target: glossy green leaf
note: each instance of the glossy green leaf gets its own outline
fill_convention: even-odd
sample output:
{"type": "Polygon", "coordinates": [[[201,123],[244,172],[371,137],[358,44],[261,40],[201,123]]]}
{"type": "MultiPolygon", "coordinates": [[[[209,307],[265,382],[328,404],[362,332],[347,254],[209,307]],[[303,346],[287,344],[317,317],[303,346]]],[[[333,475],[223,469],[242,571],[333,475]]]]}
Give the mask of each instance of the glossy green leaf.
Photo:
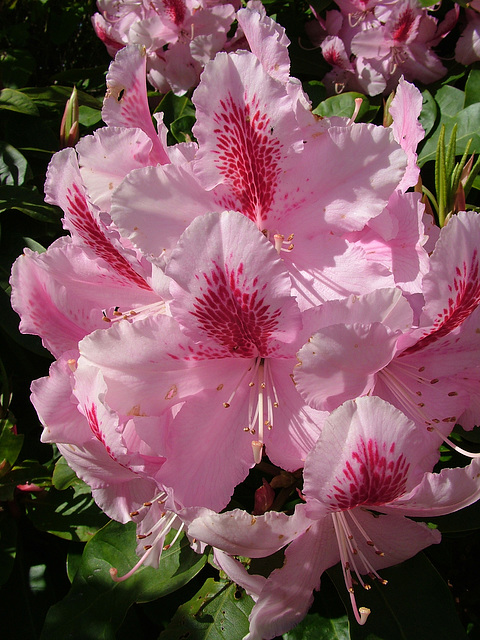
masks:
{"type": "Polygon", "coordinates": [[[36,65],[34,57],[28,51],[20,49],[11,49],[8,51],[3,51],[0,55],[0,70],[3,86],[13,89],[19,89],[26,85],[36,65]]]}
{"type": "Polygon", "coordinates": [[[437,115],[437,105],[432,95],[428,90],[423,90],[422,95],[423,101],[422,108],[419,119],[422,126],[425,131],[425,136],[429,136],[428,135],[434,126],[437,115]]]}
{"type": "Polygon", "coordinates": [[[60,209],[51,205],[45,203],[42,196],[35,187],[15,186],[0,186],[0,212],[10,209],[15,209],[33,218],[42,222],[59,223],[62,213],[60,209]]]}
{"type": "Polygon", "coordinates": [[[172,122],[170,126],[170,130],[177,142],[189,142],[195,139],[194,138],[192,132],[192,128],[195,123],[195,117],[190,115],[185,115],[172,122]]]}
{"type": "Polygon", "coordinates": [[[90,107],[82,104],[79,108],[79,120],[80,124],[86,127],[91,127],[98,124],[102,121],[102,117],[100,109],[94,109],[90,107]]]}
{"type": "Polygon", "coordinates": [[[466,107],[476,103],[480,101],[480,69],[472,69],[469,74],[465,86],[465,99],[464,106],[466,107]]]}
{"type": "Polygon", "coordinates": [[[356,120],[361,120],[364,115],[369,111],[370,105],[368,98],[363,94],[355,92],[347,92],[339,95],[328,98],[319,104],[317,108],[313,110],[313,114],[325,117],[331,117],[335,116],[351,118],[356,108],[355,101],[358,98],[362,99],[362,104],[356,120]]]}
{"type": "Polygon", "coordinates": [[[134,522],[124,525],[112,521],[99,531],[85,547],[81,564],[76,573],[70,592],[64,599],[49,610],[41,636],[42,640],[61,638],[72,640],[113,640],[130,606],[136,602],[149,602],[178,589],[194,577],[205,564],[205,557],[197,554],[191,549],[187,538],[183,535],[168,549],[163,552],[159,568],[141,567],[130,579],[119,583],[112,580],[109,571],[113,566],[118,569],[119,575],[123,575],[131,569],[138,560],[135,551],[136,538],[134,522]]]}
{"type": "Polygon", "coordinates": [[[15,89],[5,88],[0,93],[0,109],[9,110],[28,115],[39,116],[39,112],[37,107],[35,104],[26,94],[15,89]]]}
{"type": "Polygon", "coordinates": [[[159,635],[159,640],[181,640],[185,639],[194,640],[241,640],[248,632],[249,626],[248,617],[254,604],[252,599],[241,589],[234,584],[224,581],[217,582],[210,577],[193,598],[179,607],[167,629],[159,635]]]}
{"type": "Polygon", "coordinates": [[[419,154],[418,160],[420,167],[427,161],[435,159],[437,145],[442,125],[445,125],[445,139],[449,140],[455,123],[457,125],[457,137],[456,154],[462,154],[469,139],[473,138],[472,152],[480,151],[480,135],[478,125],[480,121],[480,103],[476,103],[464,108],[465,94],[457,88],[445,86],[435,93],[435,98],[440,114],[438,121],[430,136],[426,141],[419,154]]]}
{"type": "Polygon", "coordinates": [[[52,477],[52,481],[55,488],[60,491],[64,490],[76,484],[84,484],[76,475],[74,471],[69,466],[63,455],[56,463],[52,477]]]}
{"type": "Polygon", "coordinates": [[[28,164],[26,158],[18,150],[8,143],[0,142],[0,185],[19,186],[24,183],[29,174],[28,164]]]}
{"type": "Polygon", "coordinates": [[[284,640],[350,640],[348,616],[330,619],[322,617],[318,614],[308,614],[295,628],[282,636],[284,640]]]}
{"type": "MultiPolygon", "coordinates": [[[[53,107],[58,106],[62,111],[72,91],[72,87],[54,85],[49,87],[29,87],[22,90],[26,96],[37,104],[49,107],[53,107]]],[[[81,105],[89,107],[95,110],[101,110],[102,106],[102,100],[101,100],[81,91],[77,91],[79,103],[81,105]]]]}
{"type": "Polygon", "coordinates": [[[93,500],[89,487],[83,483],[60,492],[53,488],[41,495],[32,497],[26,504],[26,513],[38,529],[45,531],[64,539],[76,541],[87,541],[92,539],[96,532],[108,522],[108,518],[103,514],[93,500]]]}
{"type": "Polygon", "coordinates": [[[16,461],[23,445],[24,436],[20,434],[16,434],[14,430],[14,424],[11,417],[0,420],[0,464],[4,461],[6,462],[0,470],[0,477],[6,474],[12,468],[16,461]]]}
{"type": "Polygon", "coordinates": [[[372,611],[364,626],[357,625],[354,617],[350,600],[339,564],[328,572],[345,604],[350,621],[350,635],[352,640],[408,640],[412,639],[431,640],[466,640],[466,633],[459,621],[451,594],[445,582],[424,554],[420,553],[413,558],[399,565],[378,571],[382,578],[388,580],[388,585],[383,585],[376,581],[370,581],[372,589],[367,591],[357,586],[355,592],[357,605],[367,607],[372,611]]]}

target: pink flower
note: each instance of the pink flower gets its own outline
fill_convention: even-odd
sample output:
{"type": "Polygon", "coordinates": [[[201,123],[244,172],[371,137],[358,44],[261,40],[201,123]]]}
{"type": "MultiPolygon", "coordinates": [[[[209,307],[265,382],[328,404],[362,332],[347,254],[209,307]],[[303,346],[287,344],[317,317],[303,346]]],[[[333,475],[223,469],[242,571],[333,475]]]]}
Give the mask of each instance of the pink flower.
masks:
{"type": "Polygon", "coordinates": [[[156,89],[166,94],[170,88],[180,96],[198,83],[201,71],[206,62],[225,46],[229,29],[235,17],[235,11],[240,4],[235,0],[213,3],[202,0],[161,0],[133,2],[129,0],[98,0],[98,7],[101,12],[94,15],[92,19],[93,25],[98,36],[105,44],[111,56],[127,44],[136,44],[145,47],[148,58],[148,79],[156,89]]]}
{"type": "Polygon", "coordinates": [[[399,408],[418,425],[445,438],[470,402],[477,403],[479,394],[474,385],[479,382],[478,353],[479,344],[477,331],[480,299],[478,250],[476,241],[479,231],[480,219],[477,213],[463,212],[452,218],[442,230],[430,263],[430,269],[423,279],[424,305],[417,322],[417,308],[410,308],[398,291],[380,291],[360,298],[326,303],[318,311],[318,330],[298,354],[300,364],[295,374],[298,389],[310,406],[322,410],[332,410],[348,399],[367,394],[380,396],[399,408]]]}
{"type": "Polygon", "coordinates": [[[175,500],[184,505],[206,505],[216,509],[226,506],[236,484],[245,478],[250,467],[261,459],[263,446],[274,463],[292,471],[300,467],[318,434],[323,414],[306,408],[290,379],[296,352],[305,339],[302,329],[302,315],[292,295],[289,275],[274,248],[246,217],[236,212],[199,216],[185,231],[166,265],[165,272],[170,282],[169,314],[160,314],[154,307],[136,316],[135,322],[121,321],[113,324],[108,331],[95,332],[81,342],[77,377],[94,366],[102,375],[106,385],[105,402],[120,415],[142,415],[156,421],[157,429],[142,435],[152,449],[167,459],[153,478],[161,485],[174,488],[175,500]],[[209,417],[199,424],[199,415],[209,417]]]}
{"type": "Polygon", "coordinates": [[[186,509],[184,514],[189,534],[217,548],[216,558],[221,568],[252,595],[256,602],[251,614],[249,640],[269,639],[288,631],[305,616],[313,600],[312,592],[319,589],[322,572],[340,561],[357,620],[362,625],[371,611],[357,605],[354,579],[365,589],[372,579],[385,583],[380,569],[399,563],[440,540],[440,533],[404,516],[428,517],[452,512],[474,502],[480,494],[477,478],[480,463],[477,459],[466,468],[446,469],[439,474],[430,473],[438,455],[427,440],[403,414],[378,398],[362,398],[346,403],[328,417],[318,441],[305,461],[303,494],[307,504],[297,506],[293,516],[271,512],[255,518],[238,510],[217,515],[205,509],[186,509]],[[283,567],[272,572],[268,578],[249,574],[241,564],[228,556],[264,557],[288,544],[283,567]]]}
{"type": "Polygon", "coordinates": [[[455,60],[461,64],[468,65],[480,59],[480,13],[471,9],[466,10],[467,23],[457,42],[455,50],[455,60]]]}
{"type": "Polygon", "coordinates": [[[458,16],[458,8],[452,9],[440,23],[414,0],[403,0],[399,2],[353,2],[342,0],[339,4],[341,12],[333,11],[327,12],[325,21],[318,18],[320,26],[310,25],[309,30],[313,42],[322,47],[322,52],[327,62],[333,66],[332,71],[326,74],[324,81],[330,93],[339,93],[345,89],[356,90],[372,95],[393,91],[402,74],[407,80],[419,80],[425,83],[434,82],[445,74],[446,70],[431,49],[452,30],[458,16]]]}

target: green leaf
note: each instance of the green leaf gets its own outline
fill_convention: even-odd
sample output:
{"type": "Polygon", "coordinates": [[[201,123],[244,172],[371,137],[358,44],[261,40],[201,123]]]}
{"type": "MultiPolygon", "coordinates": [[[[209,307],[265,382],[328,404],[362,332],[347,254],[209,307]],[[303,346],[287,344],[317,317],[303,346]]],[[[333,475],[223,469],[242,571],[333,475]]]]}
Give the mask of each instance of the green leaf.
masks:
{"type": "Polygon", "coordinates": [[[195,139],[192,133],[192,128],[195,123],[195,117],[191,115],[186,115],[179,118],[172,122],[170,126],[170,130],[172,134],[177,142],[190,142],[195,139]]]}
{"type": "Polygon", "coordinates": [[[60,491],[64,490],[76,484],[84,484],[76,475],[75,472],[71,469],[63,456],[56,462],[52,478],[52,481],[55,488],[60,491]]]}
{"type": "Polygon", "coordinates": [[[0,109],[9,110],[28,115],[39,116],[39,112],[37,107],[31,99],[26,94],[15,89],[5,88],[0,93],[0,109]]]}
{"type": "Polygon", "coordinates": [[[79,108],[79,120],[80,124],[86,127],[91,127],[99,123],[102,119],[102,115],[100,109],[94,109],[90,107],[82,104],[79,108]]]}
{"type": "Polygon", "coordinates": [[[339,618],[328,619],[323,617],[318,614],[308,614],[295,628],[282,636],[284,640],[350,640],[348,617],[344,616],[339,618]]]}
{"type": "Polygon", "coordinates": [[[11,418],[8,418],[0,420],[0,464],[4,461],[3,467],[0,470],[0,477],[4,476],[12,468],[16,461],[23,445],[24,436],[20,434],[16,434],[14,431],[15,426],[11,418]]]}
{"type": "Polygon", "coordinates": [[[341,569],[339,565],[328,572],[345,604],[350,622],[351,640],[408,640],[412,639],[433,640],[466,640],[467,636],[458,618],[450,591],[444,581],[424,554],[420,553],[413,558],[399,565],[378,571],[382,578],[388,580],[388,585],[383,585],[376,581],[371,581],[371,590],[367,591],[359,587],[355,587],[355,595],[358,606],[368,607],[372,612],[364,626],[358,625],[354,619],[350,598],[345,585],[341,569]]]}
{"type": "Polygon", "coordinates": [[[425,162],[435,159],[437,145],[442,125],[445,125],[445,135],[446,139],[450,138],[454,125],[457,124],[457,144],[456,153],[461,155],[464,151],[469,139],[473,138],[472,152],[480,152],[480,137],[478,126],[480,119],[480,103],[476,103],[464,108],[465,93],[453,87],[444,86],[434,95],[440,112],[440,117],[438,122],[419,153],[418,162],[421,167],[425,162]]]}
{"type": "Polygon", "coordinates": [[[327,99],[326,91],[325,87],[323,83],[317,80],[311,80],[313,81],[303,82],[303,89],[307,94],[312,103],[312,107],[313,109],[317,108],[319,104],[327,99]]]}
{"type": "Polygon", "coordinates": [[[480,101],[480,69],[472,69],[469,74],[466,82],[465,89],[465,97],[464,108],[480,101]]]}
{"type": "Polygon", "coordinates": [[[248,617],[253,607],[253,600],[234,584],[224,581],[216,582],[210,577],[193,598],[179,607],[167,629],[159,635],[159,640],[180,640],[188,638],[192,640],[200,640],[204,639],[213,640],[241,640],[248,632],[249,626],[248,617]]]}
{"type": "MultiPolygon", "coordinates": [[[[72,87],[54,85],[49,87],[34,87],[21,89],[26,96],[37,104],[49,107],[61,107],[62,111],[72,91],[72,87]]],[[[101,110],[102,106],[102,101],[82,91],[77,91],[79,103],[81,105],[89,107],[95,110],[101,110]]]]}
{"type": "Polygon", "coordinates": [[[351,118],[355,110],[355,98],[362,98],[362,104],[357,119],[358,121],[370,110],[370,104],[368,98],[363,94],[355,92],[347,92],[339,95],[328,98],[319,104],[317,108],[313,110],[313,114],[325,117],[331,117],[335,116],[351,118]]]}
{"type": "Polygon", "coordinates": [[[0,187],[0,212],[10,209],[15,209],[33,218],[42,222],[55,223],[59,224],[62,214],[60,209],[45,203],[42,196],[35,187],[15,186],[6,185],[0,187]]]}
{"type": "Polygon", "coordinates": [[[37,529],[45,531],[64,539],[76,541],[89,541],[108,520],[95,503],[92,497],[90,487],[83,482],[60,492],[53,488],[41,495],[32,497],[30,501],[26,502],[26,513],[37,529]]]}
{"type": "Polygon", "coordinates": [[[13,146],[5,142],[0,141],[0,185],[18,186],[23,184],[29,174],[28,163],[24,156],[13,146]]]}
{"type": "Polygon", "coordinates": [[[0,56],[0,70],[3,86],[13,89],[18,89],[26,85],[36,66],[35,60],[31,53],[25,50],[17,49],[10,49],[8,52],[4,51],[0,56]]]}
{"type": "Polygon", "coordinates": [[[170,127],[171,123],[183,116],[195,116],[195,111],[192,101],[186,96],[177,96],[172,92],[168,92],[163,98],[154,111],[154,113],[160,112],[164,112],[164,122],[167,127],[170,127]]]}
{"type": "Polygon", "coordinates": [[[422,108],[419,119],[422,126],[425,131],[425,135],[428,136],[428,135],[434,126],[437,115],[437,105],[432,95],[427,89],[422,92],[423,103],[422,108]]]}
{"type": "Polygon", "coordinates": [[[54,638],[68,638],[72,640],[114,640],[128,609],[134,602],[149,602],[178,589],[194,577],[205,564],[205,556],[198,555],[191,549],[187,538],[183,535],[168,549],[163,552],[159,568],[142,567],[125,582],[113,582],[109,572],[110,568],[115,567],[121,576],[129,571],[138,561],[135,551],[136,540],[134,523],[122,524],[112,521],[97,533],[86,545],[81,564],[76,573],[70,592],[62,601],[50,608],[41,636],[43,640],[54,638]]]}

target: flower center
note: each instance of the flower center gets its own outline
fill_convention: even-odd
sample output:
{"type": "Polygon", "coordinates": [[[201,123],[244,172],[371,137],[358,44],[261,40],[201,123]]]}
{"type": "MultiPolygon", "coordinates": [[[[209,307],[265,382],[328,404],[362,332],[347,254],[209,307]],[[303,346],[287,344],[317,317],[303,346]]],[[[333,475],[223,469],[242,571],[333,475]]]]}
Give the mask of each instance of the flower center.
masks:
{"type": "Polygon", "coordinates": [[[227,401],[222,404],[226,408],[230,407],[240,386],[248,380],[249,394],[248,417],[248,426],[244,426],[244,431],[257,436],[252,442],[252,449],[256,465],[261,461],[264,443],[264,429],[272,430],[274,422],[274,409],[278,408],[279,402],[277,393],[271,372],[269,360],[258,356],[245,372],[227,401]]]}

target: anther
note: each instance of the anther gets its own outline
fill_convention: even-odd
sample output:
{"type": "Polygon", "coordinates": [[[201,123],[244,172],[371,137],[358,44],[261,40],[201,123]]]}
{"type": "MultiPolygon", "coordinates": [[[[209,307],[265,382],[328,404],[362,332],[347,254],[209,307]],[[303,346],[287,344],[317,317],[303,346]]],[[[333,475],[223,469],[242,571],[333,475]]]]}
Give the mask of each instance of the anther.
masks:
{"type": "Polygon", "coordinates": [[[131,513],[129,514],[131,518],[135,517],[139,515],[139,511],[131,511],[133,512],[129,512],[131,513]]]}
{"type": "Polygon", "coordinates": [[[68,359],[67,362],[67,364],[72,373],[74,373],[75,372],[77,367],[77,363],[75,359],[68,359]]]}
{"type": "Polygon", "coordinates": [[[231,405],[227,402],[224,402],[223,404],[224,408],[229,408],[230,406],[231,405]]]}

